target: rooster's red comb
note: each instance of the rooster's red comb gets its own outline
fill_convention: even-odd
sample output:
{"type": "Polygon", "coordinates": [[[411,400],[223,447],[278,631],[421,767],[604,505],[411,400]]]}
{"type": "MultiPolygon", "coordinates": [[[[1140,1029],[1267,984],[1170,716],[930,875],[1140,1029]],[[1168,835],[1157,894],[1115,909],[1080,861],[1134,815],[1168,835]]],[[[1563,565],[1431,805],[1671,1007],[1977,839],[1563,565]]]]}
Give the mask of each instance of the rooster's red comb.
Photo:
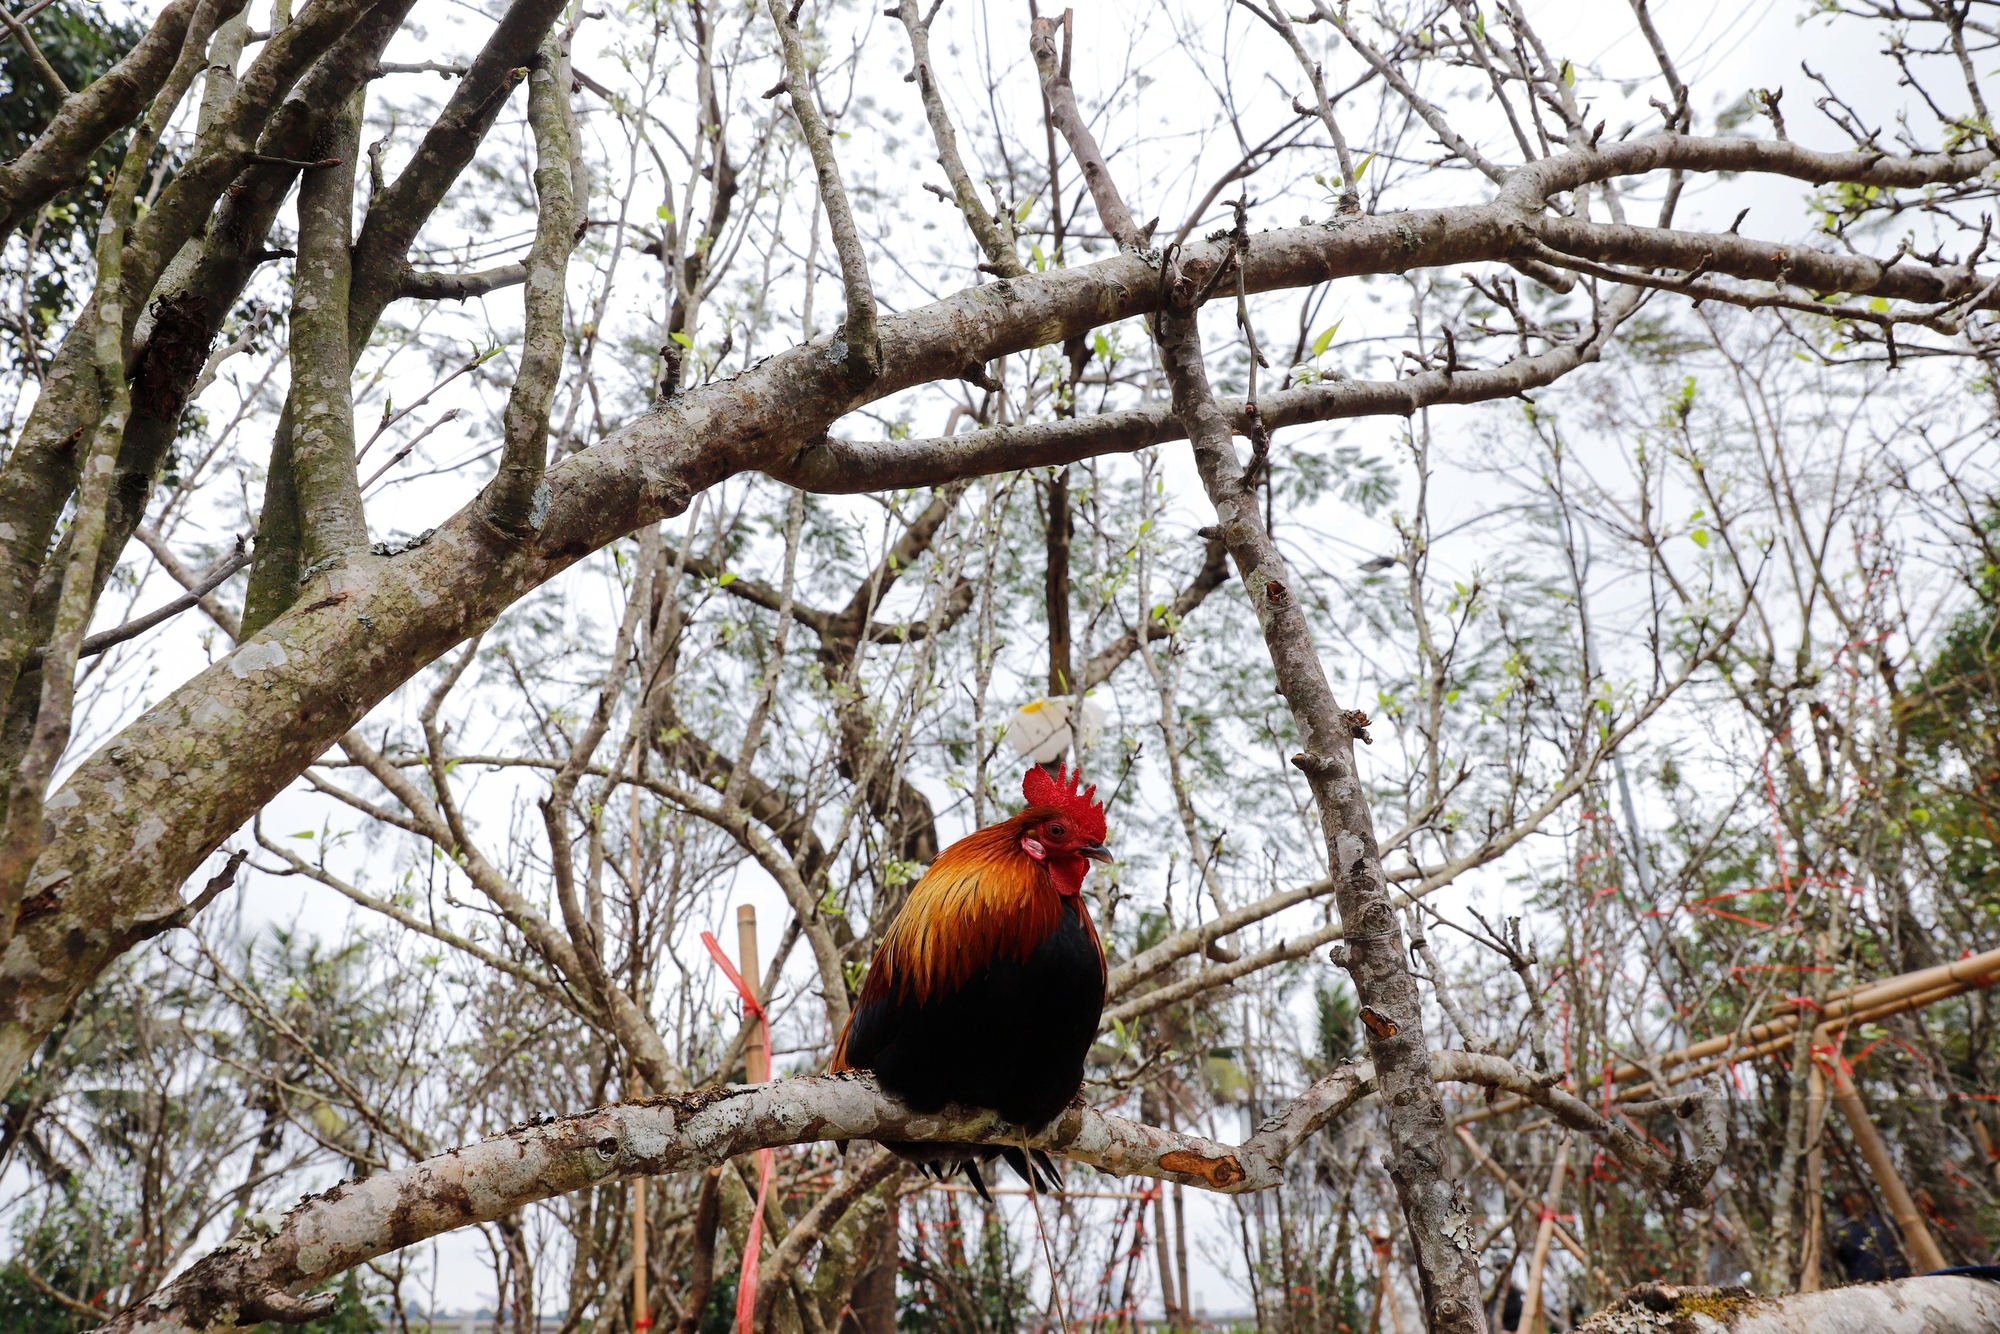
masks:
{"type": "Polygon", "coordinates": [[[1096,799],[1096,787],[1083,788],[1081,770],[1072,771],[1062,765],[1054,778],[1044,767],[1035,764],[1026,771],[1022,785],[1024,797],[1030,805],[1055,809],[1063,812],[1089,841],[1102,842],[1107,832],[1103,807],[1096,799]]]}

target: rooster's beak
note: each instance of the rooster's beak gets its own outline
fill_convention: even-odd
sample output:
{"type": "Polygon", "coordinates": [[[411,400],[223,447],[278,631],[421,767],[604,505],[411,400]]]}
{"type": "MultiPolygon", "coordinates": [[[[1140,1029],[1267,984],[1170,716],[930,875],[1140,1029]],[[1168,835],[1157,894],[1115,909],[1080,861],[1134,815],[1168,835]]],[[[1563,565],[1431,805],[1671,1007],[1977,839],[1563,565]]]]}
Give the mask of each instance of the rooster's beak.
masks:
{"type": "Polygon", "coordinates": [[[1080,855],[1091,860],[1110,864],[1114,859],[1109,849],[1103,843],[1091,843],[1083,846],[1077,850],[1080,855]]]}

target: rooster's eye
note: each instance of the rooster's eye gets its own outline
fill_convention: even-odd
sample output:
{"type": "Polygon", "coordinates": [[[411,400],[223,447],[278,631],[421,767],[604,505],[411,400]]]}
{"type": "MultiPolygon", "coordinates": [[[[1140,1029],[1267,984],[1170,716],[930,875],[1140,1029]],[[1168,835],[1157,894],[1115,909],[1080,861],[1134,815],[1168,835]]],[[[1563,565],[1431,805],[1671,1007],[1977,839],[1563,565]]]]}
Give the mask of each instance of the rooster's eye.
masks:
{"type": "Polygon", "coordinates": [[[1066,830],[1064,826],[1059,823],[1052,824],[1047,827],[1047,832],[1052,839],[1060,840],[1066,837],[1066,830]]]}

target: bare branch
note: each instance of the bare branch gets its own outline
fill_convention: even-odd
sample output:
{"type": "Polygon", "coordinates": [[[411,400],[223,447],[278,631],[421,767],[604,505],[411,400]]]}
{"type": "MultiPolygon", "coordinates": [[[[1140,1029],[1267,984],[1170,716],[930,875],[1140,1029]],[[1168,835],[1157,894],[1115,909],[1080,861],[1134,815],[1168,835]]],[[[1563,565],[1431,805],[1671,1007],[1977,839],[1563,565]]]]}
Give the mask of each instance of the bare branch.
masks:
{"type": "Polygon", "coordinates": [[[525,263],[511,263],[469,273],[427,272],[412,270],[405,273],[396,292],[397,298],[423,300],[465,300],[526,282],[529,271],[525,263]]]}
{"type": "Polygon", "coordinates": [[[1030,49],[1040,74],[1043,92],[1056,128],[1062,133],[1083,172],[1101,222],[1122,250],[1138,252],[1147,244],[1122,198],[1105,160],[1078,107],[1069,77],[1068,43],[1073,24],[1072,11],[1064,11],[1065,50],[1059,60],[1054,40],[1055,20],[1038,16],[1031,23],[1030,49]]]}
{"type": "Polygon", "coordinates": [[[795,19],[796,6],[788,13],[784,0],[766,0],[780,39],[785,73],[784,88],[811,155],[817,175],[820,198],[840,263],[846,298],[846,322],[835,335],[836,350],[851,384],[859,387],[877,379],[883,364],[875,300],[865,254],[833,149],[830,131],[818,104],[814,84],[795,19]]]}
{"type": "Polygon", "coordinates": [[[932,70],[929,43],[929,22],[921,15],[919,0],[902,0],[894,15],[902,22],[910,40],[913,62],[912,74],[918,86],[938,152],[938,160],[951,186],[953,199],[997,275],[1007,279],[1026,275],[1026,271],[998,222],[984,210],[978,191],[958,152],[957,137],[932,70]]]}
{"type": "Polygon", "coordinates": [[[519,367],[504,415],[505,429],[501,462],[479,502],[483,518],[508,539],[521,541],[535,530],[547,500],[542,481],[547,459],[550,411],[567,347],[564,319],[567,268],[576,233],[576,218],[584,202],[575,198],[568,106],[568,54],[563,40],[552,32],[543,42],[538,64],[530,76],[529,115],[537,153],[534,180],[538,203],[537,232],[527,260],[523,346],[519,367]]]}

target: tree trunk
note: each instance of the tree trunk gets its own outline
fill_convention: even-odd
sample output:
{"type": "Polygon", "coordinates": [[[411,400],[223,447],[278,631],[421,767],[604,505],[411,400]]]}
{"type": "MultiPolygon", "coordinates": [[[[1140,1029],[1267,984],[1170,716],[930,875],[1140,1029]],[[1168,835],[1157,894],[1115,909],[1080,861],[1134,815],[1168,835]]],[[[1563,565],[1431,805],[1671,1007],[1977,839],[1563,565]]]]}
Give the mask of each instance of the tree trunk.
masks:
{"type": "Polygon", "coordinates": [[[897,1334],[897,1282],[900,1260],[900,1201],[884,1209],[870,1240],[870,1253],[854,1286],[847,1310],[839,1323],[839,1334],[897,1334]]]}
{"type": "Polygon", "coordinates": [[[1390,903],[1367,796],[1355,769],[1354,740],[1368,726],[1366,716],[1341,709],[1334,698],[1283,558],[1269,534],[1236,450],[1231,427],[1209,389],[1190,293],[1168,273],[1170,299],[1158,319],[1157,338],[1177,417],[1188,432],[1204,487],[1216,508],[1219,533],[1236,565],[1263,631],[1279,690],[1290,707],[1303,749],[1292,761],[1307,777],[1317,806],[1347,943],[1344,957],[1353,980],[1387,1114],[1391,1145],[1389,1168],[1409,1232],[1426,1319],[1438,1334],[1485,1334],[1469,1208],[1462,1189],[1449,1173],[1446,1143],[1449,1129],[1424,1045],[1418,991],[1407,960],[1400,923],[1390,903]]]}

